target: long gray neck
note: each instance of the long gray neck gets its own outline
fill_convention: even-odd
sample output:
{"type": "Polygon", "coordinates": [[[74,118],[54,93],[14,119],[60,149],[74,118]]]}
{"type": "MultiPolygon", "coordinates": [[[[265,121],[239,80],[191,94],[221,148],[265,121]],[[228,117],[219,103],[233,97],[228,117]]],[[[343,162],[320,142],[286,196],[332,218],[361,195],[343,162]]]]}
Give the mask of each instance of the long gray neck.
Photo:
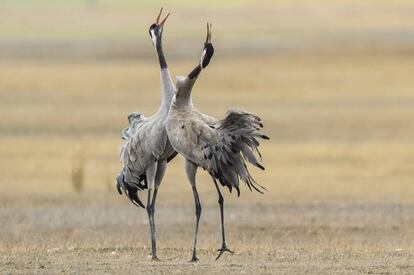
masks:
{"type": "Polygon", "coordinates": [[[167,69],[167,65],[165,57],[163,52],[162,43],[162,36],[160,36],[156,41],[156,46],[155,46],[157,53],[159,61],[160,67],[162,69],[167,69]]]}
{"type": "Polygon", "coordinates": [[[192,70],[188,76],[189,79],[196,80],[201,72],[202,68],[200,64],[198,65],[192,70]]]}
{"type": "Polygon", "coordinates": [[[160,68],[161,91],[161,105],[159,111],[168,112],[171,102],[175,92],[175,88],[170,75],[165,57],[163,52],[162,41],[162,34],[156,39],[155,48],[158,56],[160,68]]]}
{"type": "Polygon", "coordinates": [[[177,92],[176,99],[176,104],[181,105],[190,105],[192,104],[191,99],[191,95],[192,89],[203,68],[199,63],[188,75],[188,76],[182,79],[180,79],[180,85],[177,92]]]}
{"type": "Polygon", "coordinates": [[[168,111],[171,103],[171,101],[175,93],[175,87],[172,81],[169,70],[166,67],[165,69],[161,69],[160,73],[161,81],[161,104],[160,108],[164,110],[168,111]]]}
{"type": "Polygon", "coordinates": [[[178,106],[192,106],[191,94],[192,90],[194,84],[196,79],[191,79],[187,77],[179,81],[181,82],[180,83],[176,94],[174,104],[178,106]]]}

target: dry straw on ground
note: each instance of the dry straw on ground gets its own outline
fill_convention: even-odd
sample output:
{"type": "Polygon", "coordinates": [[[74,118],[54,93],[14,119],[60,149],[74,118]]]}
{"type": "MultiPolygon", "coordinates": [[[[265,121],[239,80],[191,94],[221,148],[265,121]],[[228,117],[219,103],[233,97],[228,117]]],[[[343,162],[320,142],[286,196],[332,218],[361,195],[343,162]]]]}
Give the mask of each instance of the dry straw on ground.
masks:
{"type": "MultiPolygon", "coordinates": [[[[116,192],[114,179],[120,168],[118,157],[121,130],[127,125],[126,115],[133,111],[142,111],[149,116],[159,105],[159,74],[155,58],[124,60],[65,59],[61,60],[1,59],[0,67],[0,273],[171,273],[238,273],[391,274],[412,274],[414,270],[414,129],[413,56],[406,47],[414,17],[408,11],[413,8],[409,1],[388,1],[348,2],[315,3],[276,1],[265,8],[239,1],[233,8],[212,0],[204,9],[191,10],[179,1],[165,35],[165,48],[172,53],[170,68],[173,75],[187,73],[199,57],[199,45],[182,62],[176,47],[186,45],[186,39],[203,42],[204,24],[190,29],[211,13],[217,54],[199,80],[193,94],[194,104],[204,112],[220,118],[229,107],[238,107],[260,114],[271,140],[262,144],[265,172],[253,171],[254,177],[270,191],[263,195],[251,193],[244,187],[240,198],[225,192],[228,246],[237,252],[214,261],[220,243],[219,216],[216,193],[210,179],[201,170],[198,175],[198,186],[203,207],[200,227],[199,248],[200,264],[189,264],[194,224],[193,196],[184,174],[182,157],[177,157],[169,166],[158,199],[156,218],[160,263],[153,263],[147,257],[150,250],[146,211],[135,207],[116,192]],[[283,52],[282,42],[289,46],[300,44],[311,48],[309,52],[283,52]],[[320,38],[335,42],[320,50],[315,46],[320,38]],[[384,52],[363,51],[374,44],[384,52]],[[270,55],[262,45],[273,45],[270,55]],[[355,44],[357,50],[341,51],[355,44]]],[[[48,10],[10,9],[3,14],[0,32],[12,40],[22,27],[36,39],[43,38],[49,29],[49,39],[65,38],[74,40],[112,38],[148,39],[144,51],[152,51],[145,24],[150,18],[151,6],[115,9],[104,0],[97,10],[76,8],[81,1],[73,1],[71,9],[53,7],[48,10]]],[[[131,52],[140,51],[139,47],[131,47],[131,52]]]]}

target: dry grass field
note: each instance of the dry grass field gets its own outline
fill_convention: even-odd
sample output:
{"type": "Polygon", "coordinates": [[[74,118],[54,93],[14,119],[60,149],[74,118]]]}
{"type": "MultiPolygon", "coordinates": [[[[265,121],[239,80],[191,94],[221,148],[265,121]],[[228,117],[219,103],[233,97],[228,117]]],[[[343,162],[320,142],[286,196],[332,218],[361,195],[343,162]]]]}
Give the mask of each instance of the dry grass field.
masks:
{"type": "MultiPolygon", "coordinates": [[[[159,73],[143,24],[152,21],[147,11],[155,8],[146,2],[145,9],[111,9],[108,0],[99,12],[77,10],[80,0],[73,3],[80,25],[93,13],[92,24],[79,29],[69,24],[70,12],[52,18],[65,27],[60,35],[77,41],[92,33],[92,40],[108,36],[113,40],[136,37],[149,43],[133,50],[150,53],[142,58],[83,58],[84,52],[78,57],[46,58],[18,56],[19,50],[0,60],[0,273],[9,274],[89,273],[94,274],[163,273],[300,274],[414,274],[414,60],[409,28],[414,22],[410,13],[414,8],[406,1],[390,4],[386,1],[344,8],[345,4],[306,6],[299,10],[301,1],[283,1],[273,6],[283,10],[278,18],[268,11],[261,17],[259,8],[238,0],[228,22],[225,18],[229,5],[220,10],[214,0],[208,8],[217,23],[217,54],[198,82],[193,94],[194,104],[204,112],[219,117],[234,106],[259,114],[271,139],[261,145],[266,171],[252,171],[256,179],[269,190],[263,196],[243,188],[240,198],[225,191],[225,207],[228,244],[235,254],[225,254],[218,261],[214,261],[220,242],[220,223],[216,192],[210,179],[200,169],[198,182],[203,209],[199,239],[199,264],[189,264],[194,226],[194,208],[191,190],[184,175],[183,158],[177,157],[169,166],[158,199],[156,218],[160,262],[150,261],[149,232],[146,211],[135,207],[117,193],[114,180],[120,168],[118,153],[120,131],[127,125],[126,115],[133,111],[142,111],[148,115],[155,111],[159,102],[159,73]],[[274,48],[283,39],[300,44],[314,41],[302,33],[313,30],[324,41],[318,49],[293,51],[274,48]],[[282,35],[258,41],[272,44],[271,50],[255,45],[253,39],[266,37],[260,31],[260,22],[269,24],[265,33],[276,31],[282,35]],[[244,22],[231,20],[251,9],[259,24],[251,26],[244,22]],[[130,27],[120,34],[114,29],[106,29],[106,21],[130,27]],[[353,30],[358,23],[362,38],[351,50],[353,30]],[[241,41],[254,44],[233,52],[227,50],[241,41]],[[83,180],[76,183],[73,168],[82,167],[83,180]],[[299,15],[310,12],[316,19],[313,26],[299,15]],[[344,16],[354,10],[362,12],[352,20],[344,16]],[[335,18],[325,15],[325,10],[337,12],[335,18]],[[228,35],[232,27],[240,31],[235,35],[228,35]],[[371,52],[367,40],[376,45],[371,52]],[[132,23],[139,25],[135,35],[132,23]],[[134,12],[143,15],[133,20],[134,12]],[[342,32],[345,42],[338,38],[342,32]],[[338,36],[329,37],[337,30],[338,36]]],[[[54,6],[44,9],[14,7],[11,1],[4,1],[6,7],[1,27],[0,48],[12,41],[28,41],[35,37],[43,41],[59,39],[55,28],[48,28],[40,11],[59,9],[54,6]],[[28,32],[18,31],[26,23],[28,32]]],[[[190,11],[177,1],[176,27],[171,22],[171,33],[166,29],[166,45],[171,51],[170,68],[173,75],[188,73],[197,60],[204,31],[192,26],[180,32],[179,27],[186,25],[182,15],[190,11]],[[188,35],[194,54],[183,55],[173,47],[176,35],[182,38],[188,35]]],[[[188,20],[199,23],[195,15],[188,20]]],[[[194,9],[202,16],[206,16],[202,10],[194,9]]]]}

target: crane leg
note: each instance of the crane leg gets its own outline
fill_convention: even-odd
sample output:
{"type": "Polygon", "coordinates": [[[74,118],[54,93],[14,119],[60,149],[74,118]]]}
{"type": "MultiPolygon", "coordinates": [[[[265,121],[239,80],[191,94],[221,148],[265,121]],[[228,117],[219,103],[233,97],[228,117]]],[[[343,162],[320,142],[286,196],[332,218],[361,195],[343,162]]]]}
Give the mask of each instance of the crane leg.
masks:
{"type": "Polygon", "coordinates": [[[155,220],[154,216],[155,212],[155,204],[158,192],[158,189],[160,185],[165,172],[166,166],[166,161],[157,161],[159,162],[154,162],[154,164],[147,168],[147,178],[149,187],[153,186],[154,190],[153,194],[151,197],[152,190],[148,188],[147,211],[149,219],[151,238],[152,256],[152,260],[159,260],[157,256],[156,241],[155,224],[155,220]]]}
{"type": "Polygon", "coordinates": [[[219,251],[219,255],[216,257],[216,261],[217,260],[221,257],[223,253],[227,251],[227,252],[234,253],[234,252],[227,248],[226,242],[225,239],[224,217],[224,199],[222,195],[216,180],[213,176],[213,180],[219,197],[218,202],[220,207],[221,223],[222,243],[222,247],[216,251],[219,251]]]}
{"type": "Polygon", "coordinates": [[[192,257],[190,261],[191,262],[196,262],[200,259],[196,256],[196,246],[198,234],[199,222],[202,210],[200,201],[198,193],[196,186],[196,176],[197,166],[191,162],[187,160],[186,159],[185,166],[186,174],[189,181],[192,187],[193,194],[195,203],[195,213],[196,217],[195,234],[192,253],[192,257]]]}
{"type": "MultiPolygon", "coordinates": [[[[154,210],[153,205],[151,202],[151,194],[152,190],[150,188],[148,191],[147,207],[147,211],[149,219],[150,228],[151,240],[152,254],[151,252],[152,258],[152,260],[156,260],[155,261],[159,260],[156,253],[156,240],[155,229],[154,214],[155,208],[154,210]]],[[[156,198],[157,193],[157,189],[154,188],[154,193],[152,199],[156,198]]]]}

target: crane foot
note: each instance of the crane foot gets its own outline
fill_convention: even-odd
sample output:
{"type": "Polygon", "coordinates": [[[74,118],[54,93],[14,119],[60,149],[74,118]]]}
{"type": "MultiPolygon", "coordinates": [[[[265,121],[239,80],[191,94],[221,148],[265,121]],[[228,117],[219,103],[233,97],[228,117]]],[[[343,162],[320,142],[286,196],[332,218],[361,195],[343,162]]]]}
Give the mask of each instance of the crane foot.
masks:
{"type": "Polygon", "coordinates": [[[198,256],[197,258],[196,255],[193,255],[191,261],[190,259],[190,263],[197,263],[199,260],[198,256]]]}
{"type": "Polygon", "coordinates": [[[157,262],[161,260],[155,255],[152,255],[151,259],[152,261],[156,261],[157,262]]]}
{"type": "Polygon", "coordinates": [[[227,248],[227,247],[224,243],[221,249],[216,250],[220,252],[216,259],[215,259],[216,261],[221,257],[223,253],[227,251],[227,252],[234,253],[234,252],[227,248]]]}

